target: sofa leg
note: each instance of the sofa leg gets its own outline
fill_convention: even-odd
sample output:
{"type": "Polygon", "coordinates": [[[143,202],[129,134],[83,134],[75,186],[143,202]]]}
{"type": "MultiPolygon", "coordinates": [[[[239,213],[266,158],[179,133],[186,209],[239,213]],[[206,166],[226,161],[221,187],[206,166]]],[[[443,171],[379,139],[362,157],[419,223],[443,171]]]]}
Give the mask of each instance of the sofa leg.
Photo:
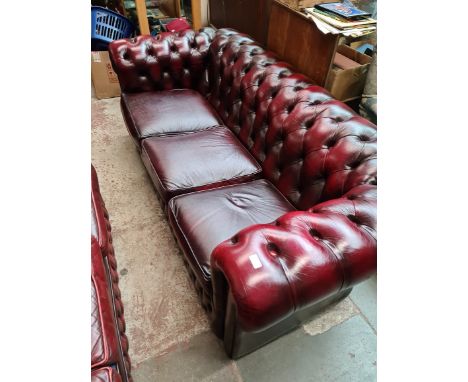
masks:
{"type": "Polygon", "coordinates": [[[229,291],[226,309],[226,316],[224,332],[224,344],[226,352],[231,359],[237,359],[246,355],[252,352],[298,327],[325,308],[342,300],[350,294],[352,288],[348,288],[322,300],[306,308],[296,312],[270,327],[264,330],[256,332],[246,332],[238,325],[236,306],[229,291]]]}

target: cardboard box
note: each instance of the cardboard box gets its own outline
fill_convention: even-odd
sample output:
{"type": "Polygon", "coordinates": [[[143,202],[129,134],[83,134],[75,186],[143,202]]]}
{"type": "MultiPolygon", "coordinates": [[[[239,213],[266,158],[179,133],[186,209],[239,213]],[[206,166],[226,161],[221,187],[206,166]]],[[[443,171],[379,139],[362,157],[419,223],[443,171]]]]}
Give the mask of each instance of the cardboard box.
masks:
{"type": "Polygon", "coordinates": [[[372,57],[360,53],[346,45],[339,45],[336,52],[354,61],[359,64],[349,69],[341,69],[334,65],[330,71],[325,86],[335,98],[344,102],[350,101],[361,97],[363,91],[372,57]]]}
{"type": "Polygon", "coordinates": [[[294,9],[299,10],[304,8],[313,7],[318,4],[335,2],[338,0],[278,0],[281,2],[285,4],[294,9]]]}
{"type": "Polygon", "coordinates": [[[108,51],[93,51],[91,54],[91,72],[93,85],[95,90],[95,94],[98,99],[118,97],[121,93],[118,77],[112,68],[108,51]]]}

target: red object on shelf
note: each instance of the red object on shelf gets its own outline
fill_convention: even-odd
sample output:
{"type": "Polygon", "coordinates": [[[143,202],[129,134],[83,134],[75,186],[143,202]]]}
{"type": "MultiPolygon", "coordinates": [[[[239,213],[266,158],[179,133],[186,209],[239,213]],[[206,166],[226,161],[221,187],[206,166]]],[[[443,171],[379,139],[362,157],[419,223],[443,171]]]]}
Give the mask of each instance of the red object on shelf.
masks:
{"type": "Polygon", "coordinates": [[[172,21],[166,25],[166,28],[168,32],[176,32],[186,30],[191,28],[190,24],[188,23],[186,19],[182,18],[178,18],[178,19],[172,21]]]}

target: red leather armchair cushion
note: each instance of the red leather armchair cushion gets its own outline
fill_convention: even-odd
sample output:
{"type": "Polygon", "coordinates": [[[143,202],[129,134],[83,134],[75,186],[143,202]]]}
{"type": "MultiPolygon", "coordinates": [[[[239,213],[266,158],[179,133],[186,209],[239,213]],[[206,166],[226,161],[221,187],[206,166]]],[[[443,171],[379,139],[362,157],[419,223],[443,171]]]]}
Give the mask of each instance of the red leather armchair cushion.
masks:
{"type": "Polygon", "coordinates": [[[106,365],[110,365],[119,362],[119,345],[114,322],[114,316],[112,304],[112,299],[109,289],[107,276],[102,254],[98,243],[95,237],[91,237],[91,329],[91,367],[94,368],[106,365]]]}
{"type": "Polygon", "coordinates": [[[122,380],[120,374],[114,368],[108,367],[104,367],[95,370],[91,372],[91,382],[121,382],[122,380]]]}
{"type": "Polygon", "coordinates": [[[261,172],[261,168],[249,153],[239,142],[232,132],[223,126],[218,128],[182,135],[167,137],[154,137],[143,140],[142,149],[142,155],[143,161],[152,178],[156,188],[165,205],[172,197],[184,193],[239,183],[253,179],[261,172]]]}
{"type": "Polygon", "coordinates": [[[210,289],[209,282],[211,276],[210,265],[211,253],[217,245],[235,234],[240,230],[251,225],[270,222],[289,211],[293,211],[294,207],[266,180],[257,180],[252,182],[174,197],[169,203],[168,213],[170,223],[192,266],[197,271],[197,276],[201,283],[205,283],[204,287],[210,289]]]}
{"type": "Polygon", "coordinates": [[[122,94],[121,99],[121,108],[128,131],[133,138],[138,148],[142,139],[152,136],[169,135],[180,133],[191,132],[201,130],[212,127],[222,125],[222,121],[212,107],[199,92],[189,89],[179,89],[177,90],[122,94]]]}

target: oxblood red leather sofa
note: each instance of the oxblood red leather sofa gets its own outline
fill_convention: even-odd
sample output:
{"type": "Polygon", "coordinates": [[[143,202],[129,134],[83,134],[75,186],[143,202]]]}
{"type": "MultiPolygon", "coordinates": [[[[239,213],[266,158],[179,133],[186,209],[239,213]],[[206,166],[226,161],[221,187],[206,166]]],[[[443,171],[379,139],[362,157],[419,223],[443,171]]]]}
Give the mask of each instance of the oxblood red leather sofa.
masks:
{"type": "Polygon", "coordinates": [[[254,350],[297,326],[318,310],[346,296],[355,284],[371,276],[376,271],[376,126],[359,116],[343,103],[335,100],[324,90],[264,49],[247,36],[233,30],[205,28],[197,32],[164,33],[156,37],[144,36],[113,42],[108,49],[121,86],[121,108],[127,126],[167,213],[170,225],[183,251],[187,267],[216,333],[224,341],[227,354],[236,358],[254,350]]]}
{"type": "Polygon", "coordinates": [[[112,243],[111,228],[108,214],[101,196],[96,171],[91,165],[91,181],[92,185],[91,200],[91,381],[96,382],[131,382],[130,370],[131,366],[128,350],[129,346],[125,331],[124,311],[118,281],[117,265],[112,243]]]}

